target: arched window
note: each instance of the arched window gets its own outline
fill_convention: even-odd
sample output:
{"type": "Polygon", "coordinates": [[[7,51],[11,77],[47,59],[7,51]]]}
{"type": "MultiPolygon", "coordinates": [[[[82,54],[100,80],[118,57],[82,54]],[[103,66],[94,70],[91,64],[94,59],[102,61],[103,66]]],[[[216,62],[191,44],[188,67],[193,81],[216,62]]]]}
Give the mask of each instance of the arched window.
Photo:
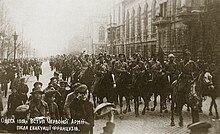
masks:
{"type": "Polygon", "coordinates": [[[105,28],[102,26],[100,26],[99,29],[99,42],[101,42],[105,41],[105,28]]]}
{"type": "Polygon", "coordinates": [[[146,3],[144,11],[144,39],[147,40],[148,28],[148,7],[147,3],[146,3]]]}
{"type": "Polygon", "coordinates": [[[131,41],[134,41],[135,39],[135,10],[133,8],[132,15],[132,20],[131,33],[131,41]]]}
{"type": "Polygon", "coordinates": [[[155,34],[156,32],[156,26],[153,25],[153,23],[155,20],[157,11],[155,10],[157,10],[156,7],[157,1],[155,0],[153,1],[152,12],[152,19],[151,23],[152,29],[152,34],[155,34]]]}
{"type": "Polygon", "coordinates": [[[130,33],[130,20],[129,22],[130,16],[129,11],[127,11],[126,20],[126,40],[129,41],[130,35],[129,37],[130,33]]]}
{"type": "Polygon", "coordinates": [[[141,38],[141,8],[140,5],[138,9],[137,22],[137,38],[140,42],[141,38]]]}

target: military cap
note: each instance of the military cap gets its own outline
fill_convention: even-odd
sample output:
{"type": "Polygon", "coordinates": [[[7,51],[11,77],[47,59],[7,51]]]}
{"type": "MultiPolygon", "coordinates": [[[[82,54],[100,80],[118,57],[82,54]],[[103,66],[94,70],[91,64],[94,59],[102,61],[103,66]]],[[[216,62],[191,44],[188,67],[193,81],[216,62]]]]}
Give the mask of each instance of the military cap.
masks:
{"type": "Polygon", "coordinates": [[[15,112],[22,113],[20,112],[25,112],[29,109],[29,105],[21,105],[17,107],[15,111],[15,112]]]}
{"type": "Polygon", "coordinates": [[[99,53],[98,58],[99,59],[105,56],[101,53],[99,53]]]}
{"type": "Polygon", "coordinates": [[[76,83],[72,85],[71,86],[70,92],[71,90],[71,92],[76,91],[74,90],[80,86],[82,84],[78,82],[76,83]]]}
{"type": "Polygon", "coordinates": [[[49,81],[53,81],[55,79],[59,79],[57,77],[53,77],[49,79],[51,80],[49,81]]]}
{"type": "Polygon", "coordinates": [[[207,122],[203,121],[201,122],[197,122],[192,124],[188,126],[188,130],[189,128],[191,130],[191,134],[204,133],[208,133],[209,128],[211,128],[211,124],[207,122]]]}
{"type": "Polygon", "coordinates": [[[85,57],[89,57],[89,54],[85,54],[85,57]]]}
{"type": "Polygon", "coordinates": [[[115,106],[113,103],[103,103],[99,105],[98,105],[94,111],[94,113],[98,116],[103,116],[107,114],[113,110],[116,111],[115,106]]]}
{"type": "Polygon", "coordinates": [[[168,58],[174,58],[175,57],[174,54],[170,54],[169,53],[168,58]]]}
{"type": "Polygon", "coordinates": [[[125,54],[119,54],[118,56],[120,57],[121,56],[125,57],[125,54]]]}
{"type": "Polygon", "coordinates": [[[187,55],[191,56],[191,52],[187,49],[184,51],[184,55],[187,56],[187,55]]]}
{"type": "Polygon", "coordinates": [[[39,88],[33,88],[31,93],[29,94],[41,93],[39,94],[44,94],[44,92],[39,88]]]}
{"type": "Polygon", "coordinates": [[[85,93],[86,92],[88,88],[85,84],[82,84],[75,89],[75,93],[85,93]]]}
{"type": "Polygon", "coordinates": [[[43,86],[43,83],[38,81],[36,82],[35,82],[33,86],[36,87],[38,85],[43,86]]]}
{"type": "Polygon", "coordinates": [[[55,71],[54,74],[54,76],[58,76],[59,74],[59,72],[55,71]]]}

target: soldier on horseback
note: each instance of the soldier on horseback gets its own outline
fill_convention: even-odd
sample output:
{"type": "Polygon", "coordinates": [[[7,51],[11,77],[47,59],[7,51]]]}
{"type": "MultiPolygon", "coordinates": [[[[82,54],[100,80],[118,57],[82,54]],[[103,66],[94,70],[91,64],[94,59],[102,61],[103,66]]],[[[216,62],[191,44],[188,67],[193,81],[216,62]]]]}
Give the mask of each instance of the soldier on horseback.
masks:
{"type": "Polygon", "coordinates": [[[108,72],[109,68],[108,64],[106,63],[104,59],[103,54],[100,53],[98,59],[97,63],[95,65],[94,71],[95,75],[95,79],[93,87],[94,93],[92,94],[97,94],[98,90],[99,87],[100,89],[100,82],[101,84],[103,77],[104,79],[104,75],[108,72]]]}
{"type": "Polygon", "coordinates": [[[152,74],[152,79],[155,83],[156,81],[156,80],[159,74],[162,73],[162,66],[160,62],[158,60],[156,55],[153,55],[152,59],[149,61],[149,65],[148,66],[150,67],[148,67],[150,70],[152,74]]]}
{"type": "Polygon", "coordinates": [[[125,55],[123,54],[119,54],[119,60],[115,62],[114,69],[115,74],[116,78],[116,82],[117,81],[119,77],[121,74],[121,73],[125,73],[128,72],[128,65],[125,61],[125,55]]]}
{"type": "Polygon", "coordinates": [[[190,107],[191,107],[192,118],[192,122],[194,123],[199,121],[199,104],[201,100],[201,99],[196,90],[196,80],[198,80],[198,68],[196,62],[195,63],[192,59],[191,61],[191,53],[189,50],[185,50],[184,53],[184,58],[180,63],[180,70],[181,72],[176,82],[174,82],[174,90],[172,96],[172,100],[171,111],[172,109],[171,125],[174,125],[173,119],[174,119],[173,115],[174,107],[174,100],[175,100],[177,111],[180,117],[180,121],[178,125],[183,126],[183,122],[182,111],[183,105],[186,104],[190,107]]]}
{"type": "Polygon", "coordinates": [[[171,83],[175,80],[177,79],[178,73],[178,67],[176,62],[174,61],[175,57],[173,54],[169,54],[168,56],[168,60],[170,60],[165,64],[165,68],[166,74],[167,74],[169,78],[169,82],[171,83]]]}
{"type": "Polygon", "coordinates": [[[141,60],[141,56],[139,54],[135,54],[132,61],[131,60],[131,64],[130,67],[133,79],[133,82],[134,84],[137,79],[139,75],[145,68],[144,62],[141,60]]]}
{"type": "Polygon", "coordinates": [[[187,86],[190,86],[190,82],[196,78],[198,74],[198,70],[199,70],[197,65],[196,62],[194,62],[191,58],[191,52],[187,50],[184,53],[184,61],[183,59],[180,63],[180,68],[179,68],[181,73],[180,74],[178,78],[179,79],[177,80],[182,82],[180,83],[184,85],[180,86],[181,87],[187,89],[187,86]]]}
{"type": "Polygon", "coordinates": [[[87,69],[91,67],[92,67],[92,63],[89,58],[89,54],[85,54],[83,58],[83,53],[84,55],[85,51],[82,53],[81,54],[79,57],[79,61],[80,61],[82,65],[82,69],[80,75],[80,76],[83,75],[83,74],[85,71],[87,69]]]}

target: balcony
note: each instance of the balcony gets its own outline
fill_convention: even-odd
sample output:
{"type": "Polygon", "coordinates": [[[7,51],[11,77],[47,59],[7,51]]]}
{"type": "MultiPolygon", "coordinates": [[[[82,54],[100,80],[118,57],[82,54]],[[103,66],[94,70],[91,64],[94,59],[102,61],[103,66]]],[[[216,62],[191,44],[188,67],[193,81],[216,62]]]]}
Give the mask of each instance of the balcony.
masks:
{"type": "Polygon", "coordinates": [[[170,22],[170,18],[166,17],[157,17],[154,19],[154,23],[152,23],[156,26],[165,26],[169,24],[170,22]]]}
{"type": "Polygon", "coordinates": [[[179,11],[177,15],[176,16],[177,18],[185,24],[188,25],[196,23],[199,21],[199,15],[202,13],[204,13],[204,11],[202,7],[182,7],[179,11]]]}
{"type": "Polygon", "coordinates": [[[117,26],[117,24],[115,23],[111,23],[107,25],[107,29],[114,28],[118,27],[117,26]]]}

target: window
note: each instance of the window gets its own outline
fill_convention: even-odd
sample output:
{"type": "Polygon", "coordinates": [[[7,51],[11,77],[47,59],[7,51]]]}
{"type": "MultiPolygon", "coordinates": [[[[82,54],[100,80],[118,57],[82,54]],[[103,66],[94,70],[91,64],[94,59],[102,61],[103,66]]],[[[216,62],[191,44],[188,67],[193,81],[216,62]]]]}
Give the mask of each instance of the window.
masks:
{"type": "Polygon", "coordinates": [[[154,20],[155,22],[156,14],[156,3],[157,5],[156,0],[153,1],[152,14],[152,23],[151,21],[152,25],[152,34],[155,34],[156,32],[156,26],[153,25],[154,20]]]}
{"type": "Polygon", "coordinates": [[[141,7],[139,6],[138,10],[137,23],[137,38],[139,42],[141,39],[141,7]]]}
{"type": "Polygon", "coordinates": [[[101,42],[105,41],[105,29],[102,25],[99,29],[99,42],[101,42]]]}
{"type": "Polygon", "coordinates": [[[167,2],[163,2],[165,3],[160,4],[160,16],[162,17],[166,17],[167,13],[167,2]]]}
{"type": "Polygon", "coordinates": [[[146,3],[145,7],[144,16],[144,30],[143,35],[144,33],[144,39],[147,40],[148,28],[148,6],[146,3]]]}
{"type": "Polygon", "coordinates": [[[129,37],[130,31],[130,21],[129,20],[130,16],[129,11],[127,11],[126,20],[126,40],[129,41],[130,35],[129,37]]]}
{"type": "Polygon", "coordinates": [[[131,41],[134,41],[135,39],[135,10],[133,8],[132,17],[132,21],[131,34],[131,41]]]}

